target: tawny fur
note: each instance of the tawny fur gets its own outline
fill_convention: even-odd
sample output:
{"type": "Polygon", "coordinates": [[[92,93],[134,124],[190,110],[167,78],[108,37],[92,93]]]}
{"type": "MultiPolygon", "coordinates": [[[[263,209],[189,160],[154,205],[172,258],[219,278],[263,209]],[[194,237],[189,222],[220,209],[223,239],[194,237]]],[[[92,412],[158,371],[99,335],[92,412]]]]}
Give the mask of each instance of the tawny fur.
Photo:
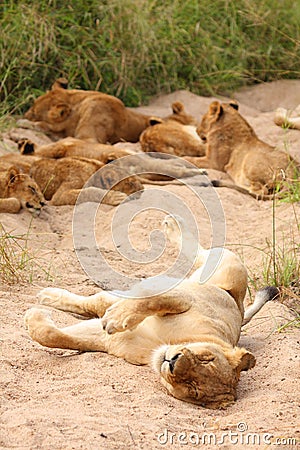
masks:
{"type": "Polygon", "coordinates": [[[100,201],[112,205],[117,205],[129,195],[143,191],[143,185],[136,176],[128,176],[127,173],[116,167],[111,167],[108,174],[106,171],[104,175],[98,171],[104,166],[100,161],[83,158],[70,158],[66,157],[61,159],[47,159],[43,158],[33,163],[30,170],[30,174],[36,181],[43,191],[46,199],[51,201],[50,203],[54,205],[73,205],[76,203],[79,193],[81,201],[100,201]],[[81,192],[84,186],[93,175],[93,183],[88,186],[81,192]],[[103,196],[104,191],[107,193],[103,196]]]}
{"type": "Polygon", "coordinates": [[[104,165],[101,161],[84,158],[68,158],[56,159],[44,158],[33,155],[23,155],[12,153],[0,158],[0,167],[9,168],[12,164],[21,172],[31,177],[38,186],[50,204],[57,206],[64,205],[74,205],[80,195],[80,202],[100,202],[114,206],[118,205],[128,196],[132,194],[140,195],[143,190],[143,185],[138,176],[128,174],[122,167],[109,166],[109,170],[95,175],[104,165]],[[82,193],[82,189],[88,181],[94,174],[93,183],[86,187],[82,193]]]}
{"type": "Polygon", "coordinates": [[[173,114],[164,119],[154,118],[150,120],[150,126],[144,130],[140,137],[141,146],[143,151],[148,152],[158,152],[171,154],[177,156],[184,156],[188,155],[193,156],[205,156],[206,146],[198,136],[196,130],[196,121],[194,117],[186,113],[183,104],[180,102],[176,102],[172,104],[173,114]]]}
{"type": "Polygon", "coordinates": [[[27,140],[20,141],[19,148],[21,154],[35,155],[40,157],[57,159],[65,157],[83,157],[98,160],[103,163],[106,164],[119,158],[133,154],[133,152],[116,147],[112,145],[106,144],[87,142],[81,139],[70,137],[65,138],[46,145],[38,146],[27,140]]]}
{"type": "Polygon", "coordinates": [[[122,101],[117,98],[97,91],[69,90],[62,87],[61,83],[54,83],[50,91],[36,99],[33,105],[25,114],[25,118],[36,123],[37,127],[54,135],[59,138],[69,137],[74,137],[91,142],[106,143],[112,144],[121,141],[137,142],[141,133],[149,124],[149,117],[135,112],[125,107],[122,101]]]}
{"type": "MultiPolygon", "coordinates": [[[[182,182],[172,181],[173,178],[183,178],[198,175],[200,171],[178,158],[164,160],[153,158],[143,152],[138,153],[104,144],[97,144],[83,141],[83,140],[68,137],[46,145],[38,146],[28,140],[23,140],[19,142],[19,147],[22,157],[20,157],[20,163],[26,163],[26,156],[30,157],[30,161],[34,161],[34,159],[39,157],[59,159],[66,157],[84,158],[97,160],[105,164],[118,160],[114,165],[109,166],[113,172],[113,167],[117,166],[129,175],[134,176],[139,179],[141,183],[165,185],[171,182],[182,185],[182,182]],[[130,155],[130,158],[123,158],[130,155]]],[[[17,164],[17,155],[15,155],[12,160],[17,164]]],[[[109,169],[105,173],[109,175],[109,169]]]]}
{"type": "MultiPolygon", "coordinates": [[[[233,403],[236,399],[236,388],[241,372],[252,368],[256,362],[254,356],[246,349],[237,347],[243,319],[243,299],[247,286],[246,269],[239,259],[230,251],[226,251],[224,261],[217,268],[210,283],[203,284],[199,282],[207,254],[199,245],[198,252],[198,267],[191,278],[181,282],[174,288],[160,294],[151,294],[151,280],[143,281],[131,291],[125,293],[127,298],[121,299],[113,292],[103,291],[88,297],[73,294],[63,289],[46,288],[37,295],[41,304],[90,319],[69,327],[59,329],[51,319],[47,310],[32,308],[26,312],[25,322],[32,339],[47,347],[70,349],[84,351],[101,351],[120,357],[133,364],[147,364],[151,362],[165,387],[176,398],[210,408],[223,408],[233,403]],[[133,294],[139,298],[130,298],[133,294]]],[[[174,218],[167,217],[164,223],[169,235],[177,245],[179,241],[177,222],[174,226],[174,218]]],[[[267,295],[265,301],[271,299],[267,295]]]]}
{"type": "Polygon", "coordinates": [[[0,212],[11,213],[15,213],[19,212],[21,208],[27,209],[27,210],[35,215],[38,215],[45,204],[45,199],[37,183],[27,174],[21,173],[19,169],[15,166],[4,163],[3,165],[0,160],[0,212]]]}
{"type": "MultiPolygon", "coordinates": [[[[199,167],[216,169],[227,173],[237,186],[258,197],[265,199],[274,192],[280,182],[286,179],[294,179],[300,164],[288,154],[278,150],[259,139],[250,125],[238,112],[238,105],[234,102],[226,104],[215,101],[210,106],[208,111],[203,117],[197,131],[200,137],[207,142],[207,149],[206,156],[198,158],[185,158],[199,167]]],[[[220,182],[217,186],[230,185],[220,182]]]]}

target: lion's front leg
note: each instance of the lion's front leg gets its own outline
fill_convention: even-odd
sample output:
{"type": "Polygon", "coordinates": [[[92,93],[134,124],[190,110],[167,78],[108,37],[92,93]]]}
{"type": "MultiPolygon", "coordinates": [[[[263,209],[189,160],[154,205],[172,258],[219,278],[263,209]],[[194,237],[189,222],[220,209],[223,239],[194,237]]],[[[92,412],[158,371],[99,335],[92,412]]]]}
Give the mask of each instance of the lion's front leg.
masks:
{"type": "Polygon", "coordinates": [[[53,196],[50,203],[56,206],[71,204],[69,205],[73,205],[87,202],[91,202],[107,204],[112,206],[116,206],[120,204],[127,199],[127,195],[125,193],[118,191],[110,191],[102,189],[97,187],[91,186],[86,187],[83,189],[76,189],[72,188],[72,183],[63,183],[57,191],[53,196]]]}
{"type": "Polygon", "coordinates": [[[111,334],[128,330],[132,330],[138,326],[147,316],[164,316],[168,314],[179,314],[186,311],[191,307],[192,301],[188,298],[183,298],[183,293],[178,290],[174,290],[170,292],[147,298],[139,299],[133,299],[131,298],[119,301],[115,303],[107,309],[102,319],[103,329],[109,334],[111,334]]]}
{"type": "Polygon", "coordinates": [[[119,298],[114,296],[107,292],[102,291],[96,294],[87,297],[74,294],[64,289],[56,288],[45,288],[37,294],[37,296],[39,303],[60,310],[81,316],[85,318],[102,317],[107,309],[115,302],[119,300],[119,298]]]}
{"type": "Polygon", "coordinates": [[[21,207],[21,202],[16,198],[12,198],[14,197],[10,198],[0,199],[0,212],[11,213],[17,213],[20,211],[21,207]]]}
{"type": "Polygon", "coordinates": [[[199,157],[193,156],[184,156],[183,159],[191,163],[200,169],[211,168],[211,163],[208,157],[206,156],[199,157]]]}

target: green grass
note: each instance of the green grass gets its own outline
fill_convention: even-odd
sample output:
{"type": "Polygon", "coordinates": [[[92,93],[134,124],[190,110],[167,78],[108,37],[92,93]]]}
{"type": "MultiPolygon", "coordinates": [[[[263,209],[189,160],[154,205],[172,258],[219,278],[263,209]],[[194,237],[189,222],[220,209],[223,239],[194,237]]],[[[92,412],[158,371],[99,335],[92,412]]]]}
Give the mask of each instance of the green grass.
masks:
{"type": "Polygon", "coordinates": [[[256,251],[260,252],[262,256],[259,273],[248,270],[249,278],[249,291],[250,297],[254,297],[252,291],[256,292],[259,289],[267,285],[277,286],[281,293],[281,301],[294,311],[295,315],[295,319],[290,322],[289,325],[300,327],[300,228],[300,223],[298,219],[297,212],[293,203],[291,207],[293,211],[289,213],[289,226],[285,226],[284,231],[278,232],[277,225],[278,220],[276,210],[276,201],[275,198],[273,202],[272,227],[272,233],[271,238],[266,238],[264,248],[255,247],[256,251]]]}
{"type": "Polygon", "coordinates": [[[7,284],[24,283],[31,283],[37,280],[43,279],[49,281],[53,279],[51,263],[51,258],[47,260],[46,253],[40,250],[33,251],[31,247],[33,240],[33,238],[30,232],[30,225],[26,234],[17,234],[13,231],[8,231],[0,223],[0,281],[7,284]]]}
{"type": "Polygon", "coordinates": [[[21,114],[28,108],[33,98],[49,89],[54,79],[60,76],[67,76],[72,87],[98,90],[119,96],[129,107],[144,103],[152,96],[180,89],[187,89],[201,95],[229,93],[243,85],[282,78],[295,78],[300,76],[300,3],[296,0],[185,0],[166,0],[162,2],[155,0],[98,0],[61,2],[56,0],[34,0],[30,1],[2,0],[0,11],[0,118],[13,113],[21,114]]]}

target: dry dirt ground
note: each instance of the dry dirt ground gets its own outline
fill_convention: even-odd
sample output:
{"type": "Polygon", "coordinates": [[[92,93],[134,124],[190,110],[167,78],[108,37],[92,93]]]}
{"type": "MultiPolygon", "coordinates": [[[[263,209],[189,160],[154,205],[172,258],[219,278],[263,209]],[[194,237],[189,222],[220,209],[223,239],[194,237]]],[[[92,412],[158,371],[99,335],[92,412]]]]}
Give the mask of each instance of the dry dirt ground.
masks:
{"type": "MultiPolygon", "coordinates": [[[[27,249],[23,254],[33,258],[21,272],[23,279],[13,284],[1,282],[0,291],[1,318],[0,341],[0,448],[13,449],[134,449],[187,448],[258,449],[262,448],[293,449],[300,448],[299,373],[299,328],[288,324],[294,321],[295,313],[286,305],[294,306],[292,295],[285,303],[275,301],[267,304],[242,332],[241,344],[253,352],[257,359],[255,368],[241,376],[238,391],[238,399],[235,405],[224,411],[213,411],[182,402],[168,395],[150,367],[134,366],[111,356],[99,353],[83,353],[43,348],[29,338],[23,324],[24,312],[36,303],[35,295],[42,288],[48,286],[62,287],[87,295],[96,292],[98,288],[83,269],[74,250],[72,236],[73,206],[56,207],[47,206],[40,216],[34,219],[24,210],[19,215],[0,214],[0,221],[6,232],[24,239],[16,239],[20,246],[27,249]]],[[[213,212],[203,207],[198,196],[187,186],[155,187],[157,196],[172,194],[168,207],[172,213],[172,199],[176,197],[190,208],[199,226],[202,244],[209,247],[216,232],[210,221],[220,224],[220,238],[224,230],[223,211],[226,225],[225,245],[239,253],[249,270],[249,279],[263,285],[263,273],[267,265],[269,243],[272,239],[272,201],[262,202],[225,188],[217,190],[220,201],[213,212]]],[[[300,160],[300,131],[281,129],[273,124],[273,111],[278,105],[294,109],[300,102],[300,80],[260,85],[236,94],[241,106],[241,112],[264,140],[281,148],[286,148],[300,160]]],[[[95,224],[98,246],[111,267],[99,264],[99,281],[102,288],[114,288],[119,272],[140,278],[166,271],[174,255],[173,249],[169,248],[152,264],[147,265],[125,260],[109,235],[116,208],[103,206],[97,214],[95,224]]],[[[276,249],[287,256],[293,254],[288,242],[299,245],[299,230],[297,226],[300,210],[300,203],[276,205],[276,249]]],[[[154,100],[149,106],[139,109],[158,115],[167,115],[172,101],[182,99],[188,111],[200,119],[212,99],[180,91],[154,100]]],[[[131,242],[137,250],[150,250],[149,238],[151,231],[157,229],[164,214],[155,207],[135,216],[129,231],[131,242]]],[[[2,138],[2,153],[6,153],[19,129],[2,138]]],[[[53,315],[60,325],[76,322],[75,318],[57,312],[53,315]]],[[[79,219],[83,232],[91,227],[87,215],[82,214],[79,219]]],[[[117,238],[119,223],[117,219],[115,230],[117,238]]],[[[91,264],[97,264],[95,258],[91,254],[91,264]]]]}

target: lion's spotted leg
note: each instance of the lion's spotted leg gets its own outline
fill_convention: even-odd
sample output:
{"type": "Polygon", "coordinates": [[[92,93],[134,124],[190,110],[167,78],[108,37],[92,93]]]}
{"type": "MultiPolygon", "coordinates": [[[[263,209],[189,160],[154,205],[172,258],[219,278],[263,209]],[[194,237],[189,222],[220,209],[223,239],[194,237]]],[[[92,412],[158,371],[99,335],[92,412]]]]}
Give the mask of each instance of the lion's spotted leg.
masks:
{"type": "Polygon", "coordinates": [[[105,338],[106,333],[102,329],[101,320],[97,319],[81,322],[79,324],[64,328],[61,329],[57,328],[50,316],[49,311],[36,308],[30,308],[25,315],[25,324],[32,339],[42,345],[51,348],[55,348],[68,349],[82,351],[106,351],[105,338]]]}
{"type": "Polygon", "coordinates": [[[107,309],[114,303],[120,299],[106,292],[102,291],[96,294],[87,297],[74,294],[64,289],[54,288],[46,288],[38,293],[37,297],[40,304],[53,307],[53,308],[67,312],[79,315],[86,318],[97,317],[102,317],[107,309]]]}
{"type": "Polygon", "coordinates": [[[175,289],[170,293],[166,293],[147,298],[130,298],[116,302],[110,307],[106,311],[102,319],[102,324],[107,333],[111,334],[128,330],[132,330],[148,316],[164,316],[168,314],[179,314],[185,312],[190,308],[192,302],[188,297],[188,293],[175,289]]]}

